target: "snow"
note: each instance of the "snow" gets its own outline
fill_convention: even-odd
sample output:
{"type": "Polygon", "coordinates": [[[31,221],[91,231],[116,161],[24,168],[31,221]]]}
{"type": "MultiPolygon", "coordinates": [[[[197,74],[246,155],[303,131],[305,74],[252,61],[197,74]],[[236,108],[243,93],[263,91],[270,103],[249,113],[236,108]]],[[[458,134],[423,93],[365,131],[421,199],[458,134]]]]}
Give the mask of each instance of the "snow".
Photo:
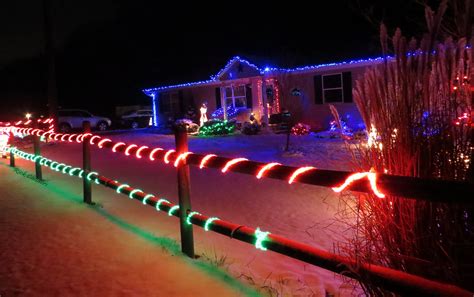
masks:
{"type": "MultiPolygon", "coordinates": [[[[280,296],[345,296],[353,294],[357,287],[333,273],[270,251],[258,251],[254,246],[194,227],[195,249],[202,260],[193,262],[217,264],[238,280],[240,285],[224,283],[208,271],[200,274],[190,260],[166,254],[157,245],[176,251],[180,247],[169,242],[179,242],[179,224],[178,220],[103,187],[93,186],[93,199],[100,207],[89,208],[81,204],[81,181],[44,168],[43,173],[49,184],[45,188],[16,175],[6,174],[8,181],[1,180],[2,185],[36,194],[2,197],[2,208],[11,208],[12,217],[2,217],[1,234],[25,234],[18,239],[7,243],[9,247],[1,249],[20,262],[11,264],[8,259],[9,268],[0,268],[0,281],[15,279],[12,289],[61,291],[62,287],[69,292],[80,295],[83,289],[104,294],[135,292],[146,295],[169,281],[175,284],[166,288],[212,296],[232,295],[248,285],[265,295],[280,296]],[[47,276],[51,268],[60,279],[52,284],[47,276]],[[164,267],[171,275],[162,276],[164,267]],[[50,267],[32,269],[50,263],[50,267]],[[16,219],[17,211],[22,219],[16,219]]],[[[352,235],[335,219],[339,209],[339,195],[326,188],[268,179],[258,180],[253,176],[229,172],[224,175],[219,170],[191,167],[191,196],[193,209],[209,216],[215,216],[236,223],[253,227],[334,252],[343,237],[352,235]]],[[[264,134],[255,136],[236,135],[224,137],[190,138],[189,150],[198,153],[213,153],[230,157],[246,157],[253,160],[269,162],[274,161],[293,166],[313,166],[327,169],[350,170],[351,158],[340,140],[322,140],[310,135],[291,137],[290,152],[282,152],[287,135],[264,134]]],[[[112,153],[108,150],[92,149],[92,169],[103,175],[126,183],[177,203],[176,169],[172,166],[112,153]]],[[[81,166],[81,146],[72,142],[42,146],[42,155],[75,166],[81,166]]],[[[174,136],[140,133],[106,136],[125,142],[174,149],[174,136]]],[[[19,160],[19,167],[34,172],[31,162],[19,160]]],[[[181,291],[162,294],[168,296],[188,296],[181,291]]],[[[2,176],[10,169],[0,165],[2,176]]]]}

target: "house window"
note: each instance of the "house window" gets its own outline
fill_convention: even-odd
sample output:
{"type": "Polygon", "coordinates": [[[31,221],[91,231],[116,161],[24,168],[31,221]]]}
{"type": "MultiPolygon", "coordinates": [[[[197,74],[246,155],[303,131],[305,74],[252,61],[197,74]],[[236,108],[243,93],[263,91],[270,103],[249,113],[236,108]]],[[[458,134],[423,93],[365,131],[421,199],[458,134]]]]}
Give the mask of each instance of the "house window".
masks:
{"type": "Polygon", "coordinates": [[[246,90],[245,85],[238,85],[240,86],[235,86],[225,87],[225,91],[224,94],[225,98],[224,99],[226,103],[226,106],[232,106],[235,108],[241,107],[245,107],[246,105],[246,90]]]}
{"type": "Polygon", "coordinates": [[[179,97],[177,92],[172,92],[174,93],[162,93],[159,99],[160,101],[160,112],[165,113],[175,113],[179,111],[179,97]]]}
{"type": "Polygon", "coordinates": [[[322,76],[322,86],[324,102],[327,103],[338,103],[338,102],[342,103],[344,98],[343,97],[343,92],[342,73],[337,74],[325,75],[322,76]]]}

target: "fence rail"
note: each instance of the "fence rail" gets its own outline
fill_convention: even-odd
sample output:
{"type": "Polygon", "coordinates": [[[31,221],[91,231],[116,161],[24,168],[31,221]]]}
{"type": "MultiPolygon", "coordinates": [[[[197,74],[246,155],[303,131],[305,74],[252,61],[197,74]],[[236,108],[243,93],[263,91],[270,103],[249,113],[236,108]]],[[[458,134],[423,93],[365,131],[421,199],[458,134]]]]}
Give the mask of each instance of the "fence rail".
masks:
{"type": "MultiPolygon", "coordinates": [[[[37,154],[30,154],[10,147],[11,165],[15,167],[14,156],[16,155],[57,171],[84,179],[84,193],[88,192],[86,185],[90,186],[92,182],[111,188],[120,194],[128,195],[131,199],[139,200],[144,204],[179,218],[181,222],[181,236],[183,252],[192,257],[195,251],[184,248],[183,241],[189,240],[186,233],[191,234],[191,240],[185,244],[193,250],[192,231],[189,227],[183,234],[183,228],[193,224],[235,239],[252,244],[257,248],[263,250],[270,250],[326,269],[356,279],[367,279],[374,284],[396,293],[416,295],[459,296],[472,296],[472,293],[456,286],[434,281],[393,269],[367,263],[360,263],[353,259],[335,254],[267,232],[222,220],[216,217],[210,217],[191,210],[190,204],[183,204],[180,196],[180,206],[99,174],[86,167],[80,168],[50,160],[37,154]]],[[[230,171],[255,175],[259,178],[264,177],[328,187],[335,188],[348,184],[347,189],[376,194],[385,194],[445,202],[468,202],[474,191],[471,184],[446,181],[435,181],[423,179],[370,173],[372,172],[356,173],[340,171],[320,170],[313,167],[296,168],[275,163],[265,163],[250,161],[243,158],[226,158],[210,154],[204,155],[187,152],[187,141],[185,146],[180,145],[177,151],[117,142],[90,133],[78,134],[59,134],[38,129],[10,127],[10,132],[31,135],[48,137],[55,140],[82,143],[84,152],[89,149],[89,145],[96,145],[100,148],[107,148],[115,152],[122,152],[128,155],[135,155],[139,160],[146,157],[151,161],[160,159],[181,169],[193,164],[202,168],[218,168],[224,173],[230,171]],[[462,195],[454,199],[442,197],[452,197],[456,195],[462,195]]],[[[190,185],[183,182],[184,178],[178,179],[179,187],[186,187],[190,185]]],[[[176,140],[183,136],[184,131],[177,131],[176,140]]],[[[84,153],[84,164],[91,155],[84,153]]]]}

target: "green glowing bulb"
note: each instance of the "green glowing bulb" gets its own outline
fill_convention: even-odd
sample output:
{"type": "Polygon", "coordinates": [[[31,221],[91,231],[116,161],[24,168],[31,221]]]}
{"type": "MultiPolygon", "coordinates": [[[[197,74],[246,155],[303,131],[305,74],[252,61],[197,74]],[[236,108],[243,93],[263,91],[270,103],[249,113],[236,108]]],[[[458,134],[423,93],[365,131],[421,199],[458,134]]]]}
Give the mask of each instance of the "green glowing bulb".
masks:
{"type": "Polygon", "coordinates": [[[66,171],[73,166],[68,165],[66,166],[62,169],[62,173],[64,174],[68,173],[66,171]]]}
{"type": "Polygon", "coordinates": [[[152,194],[148,194],[143,198],[142,202],[145,206],[147,204],[147,200],[152,197],[156,197],[152,194]]]}
{"type": "Polygon", "coordinates": [[[212,222],[220,219],[216,217],[210,217],[212,218],[208,218],[205,223],[204,228],[205,231],[209,231],[209,228],[212,222]]]}
{"type": "Polygon", "coordinates": [[[78,177],[81,178],[83,178],[84,169],[83,171],[82,169],[79,173],[78,177]]]}
{"type": "Polygon", "coordinates": [[[179,209],[179,205],[174,205],[176,206],[171,207],[168,212],[168,215],[171,216],[172,216],[174,211],[179,209]]]}
{"type": "Polygon", "coordinates": [[[91,181],[91,176],[95,174],[96,175],[98,176],[98,173],[96,172],[91,172],[87,174],[86,179],[89,181],[91,181]]]}
{"type": "Polygon", "coordinates": [[[129,187],[129,185],[127,184],[123,184],[121,185],[118,187],[117,187],[116,191],[119,195],[120,194],[122,193],[120,192],[122,188],[129,187]]]}
{"type": "Polygon", "coordinates": [[[193,224],[192,223],[190,220],[193,215],[200,214],[199,212],[195,211],[191,212],[190,212],[186,218],[186,223],[189,225],[193,224]]]}
{"type": "Polygon", "coordinates": [[[60,164],[58,162],[54,161],[52,163],[51,161],[50,168],[53,170],[55,170],[54,166],[56,166],[53,164],[60,164]]]}
{"type": "Polygon", "coordinates": [[[130,199],[134,199],[133,195],[138,192],[142,192],[143,194],[143,191],[139,189],[135,189],[133,190],[129,193],[129,197],[130,199]]]}
{"type": "Polygon", "coordinates": [[[80,170],[80,168],[79,167],[75,167],[75,168],[70,169],[69,174],[71,176],[73,176],[75,171],[80,170]]]}
{"type": "Polygon", "coordinates": [[[157,202],[155,207],[157,211],[160,211],[160,207],[161,203],[165,202],[170,203],[167,199],[159,199],[157,202]]]}
{"type": "Polygon", "coordinates": [[[268,239],[267,238],[268,234],[270,234],[270,232],[262,232],[258,226],[257,229],[255,231],[256,240],[255,245],[256,248],[261,250],[266,251],[267,249],[267,248],[263,246],[263,241],[268,239]]]}

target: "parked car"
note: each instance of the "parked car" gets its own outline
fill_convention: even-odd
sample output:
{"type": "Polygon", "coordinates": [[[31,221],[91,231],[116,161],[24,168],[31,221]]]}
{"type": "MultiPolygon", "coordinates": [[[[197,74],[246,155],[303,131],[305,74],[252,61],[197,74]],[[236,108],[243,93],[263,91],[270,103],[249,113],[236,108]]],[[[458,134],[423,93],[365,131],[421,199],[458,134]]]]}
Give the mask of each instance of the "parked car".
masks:
{"type": "Polygon", "coordinates": [[[74,129],[81,129],[84,121],[89,121],[92,129],[103,131],[107,130],[111,125],[111,120],[105,117],[94,116],[89,112],[84,110],[74,109],[64,109],[58,111],[58,123],[59,131],[63,133],[67,133],[74,129]]]}
{"type": "Polygon", "coordinates": [[[121,122],[123,126],[135,129],[143,127],[147,127],[151,125],[152,124],[152,120],[153,114],[151,110],[147,110],[143,109],[144,110],[136,110],[127,112],[121,116],[121,122]]]}

